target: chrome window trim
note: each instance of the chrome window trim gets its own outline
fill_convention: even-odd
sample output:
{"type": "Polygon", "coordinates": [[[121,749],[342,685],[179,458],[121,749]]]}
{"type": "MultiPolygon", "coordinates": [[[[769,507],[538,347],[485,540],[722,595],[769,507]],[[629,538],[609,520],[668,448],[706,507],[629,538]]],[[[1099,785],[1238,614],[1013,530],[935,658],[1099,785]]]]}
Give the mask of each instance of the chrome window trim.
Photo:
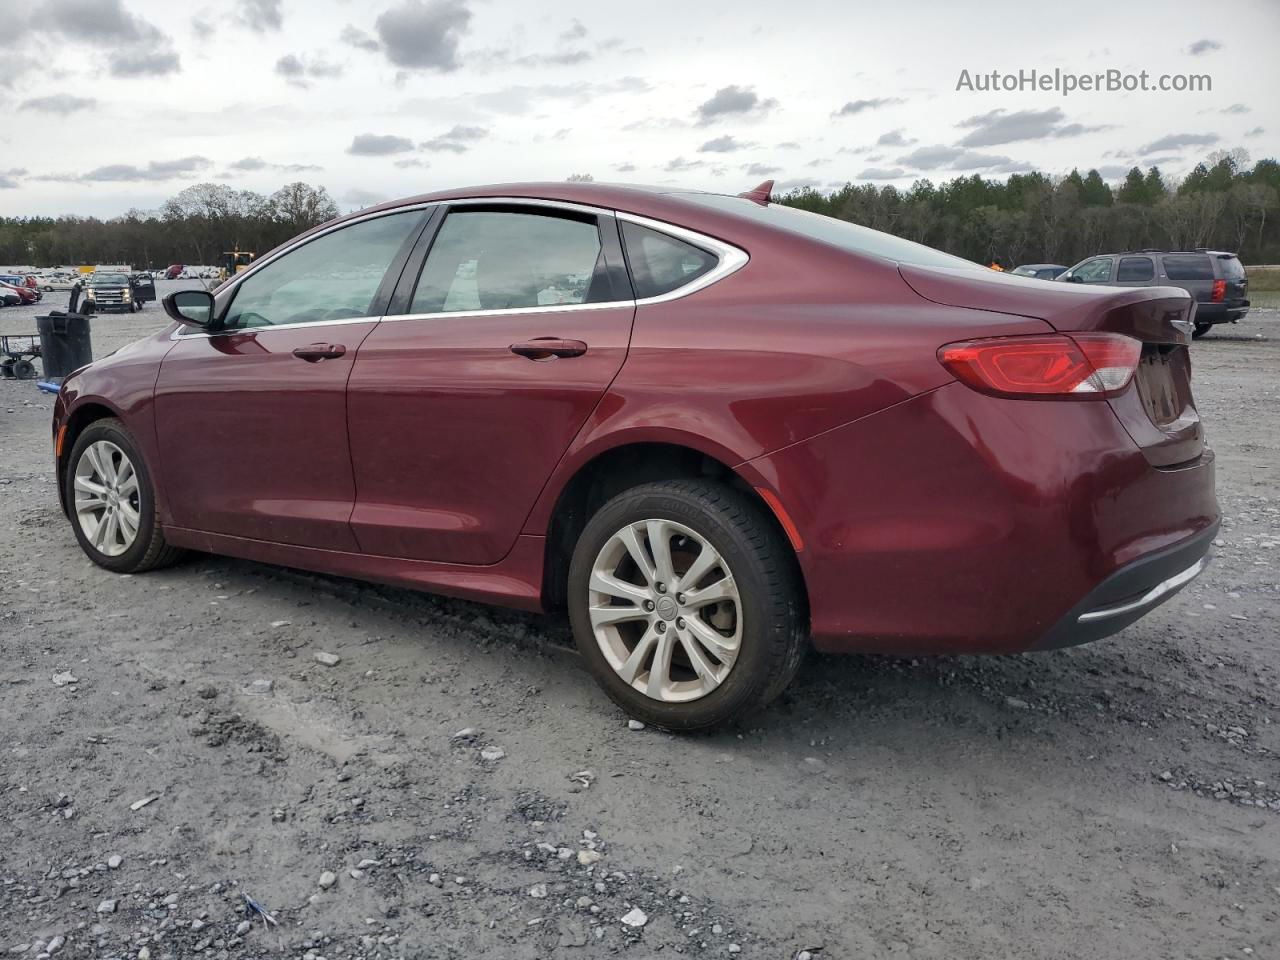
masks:
{"type": "Polygon", "coordinates": [[[293,243],[235,276],[217,296],[230,293],[256,271],[308,242],[347,226],[379,217],[442,205],[450,207],[496,205],[530,206],[600,216],[608,216],[633,223],[673,237],[707,250],[717,257],[717,265],[694,280],[667,293],[653,297],[578,304],[554,304],[504,309],[402,314],[238,328],[222,331],[184,333],[181,324],[170,336],[171,340],[198,338],[282,329],[291,329],[368,321],[389,322],[415,320],[553,313],[657,304],[678,300],[697,292],[735,273],[749,262],[750,256],[741,248],[699,232],[667,222],[619,210],[565,201],[515,197],[474,197],[424,202],[374,213],[343,221],[293,243]]]}
{"type": "Polygon", "coordinates": [[[719,263],[709,271],[689,283],[657,296],[636,299],[637,305],[655,304],[681,299],[722,280],[746,265],[751,260],[746,251],[731,244],[692,230],[662,221],[623,212],[616,212],[618,218],[671,236],[711,252],[717,256],[719,263]]]}
{"type": "Polygon", "coordinates": [[[388,315],[381,318],[382,322],[396,322],[408,320],[449,319],[472,317],[527,315],[616,308],[634,307],[637,301],[628,299],[579,304],[552,304],[513,308],[439,312],[431,313],[388,315]]]}
{"type": "Polygon", "coordinates": [[[750,256],[742,249],[704,234],[666,222],[618,210],[560,201],[545,201],[532,198],[501,198],[470,198],[459,201],[448,201],[450,206],[497,204],[502,205],[526,205],[568,210],[598,216],[605,215],[637,224],[705,249],[717,257],[717,265],[696,279],[667,293],[653,297],[579,304],[559,304],[492,310],[455,311],[428,313],[415,313],[384,316],[383,322],[434,319],[451,319],[469,316],[484,316],[536,314],[655,304],[681,299],[709,286],[739,270],[749,262],[750,256]]]}
{"type": "Polygon", "coordinates": [[[287,330],[348,324],[365,323],[376,324],[383,318],[378,316],[362,316],[364,317],[344,318],[284,324],[241,327],[226,330],[182,332],[185,328],[182,324],[168,336],[171,341],[263,333],[278,330],[287,330]]]}
{"type": "Polygon", "coordinates": [[[534,206],[580,213],[595,216],[605,215],[612,216],[617,214],[613,209],[566,201],[534,198],[506,197],[469,197],[437,202],[451,206],[479,206],[492,205],[515,206],[534,206]]]}

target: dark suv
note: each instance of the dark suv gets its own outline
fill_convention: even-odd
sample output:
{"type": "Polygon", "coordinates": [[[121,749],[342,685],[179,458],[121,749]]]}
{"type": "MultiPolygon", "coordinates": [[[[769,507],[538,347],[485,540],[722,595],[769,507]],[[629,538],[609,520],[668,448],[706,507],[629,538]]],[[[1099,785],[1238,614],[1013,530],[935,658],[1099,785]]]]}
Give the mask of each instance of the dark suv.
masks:
{"type": "Polygon", "coordinates": [[[1238,321],[1248,313],[1247,279],[1244,267],[1234,253],[1201,249],[1189,251],[1161,251],[1146,249],[1118,254],[1104,254],[1088,258],[1065,271],[1056,279],[1065,282],[1122,286],[1170,286],[1183,288],[1195,299],[1194,336],[1200,338],[1215,324],[1238,321]]]}

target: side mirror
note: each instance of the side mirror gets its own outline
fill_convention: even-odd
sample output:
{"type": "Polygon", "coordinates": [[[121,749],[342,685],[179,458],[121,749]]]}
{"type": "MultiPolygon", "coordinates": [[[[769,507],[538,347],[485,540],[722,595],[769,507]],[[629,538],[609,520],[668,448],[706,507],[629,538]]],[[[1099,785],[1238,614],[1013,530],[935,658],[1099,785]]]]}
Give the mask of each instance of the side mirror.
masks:
{"type": "Polygon", "coordinates": [[[1063,278],[1066,282],[1075,283],[1084,283],[1083,279],[1077,275],[1068,275],[1063,278]]]}
{"type": "Polygon", "coordinates": [[[214,297],[205,290],[184,290],[169,294],[163,300],[164,309],[171,318],[184,325],[205,329],[211,325],[213,319],[214,297]]]}

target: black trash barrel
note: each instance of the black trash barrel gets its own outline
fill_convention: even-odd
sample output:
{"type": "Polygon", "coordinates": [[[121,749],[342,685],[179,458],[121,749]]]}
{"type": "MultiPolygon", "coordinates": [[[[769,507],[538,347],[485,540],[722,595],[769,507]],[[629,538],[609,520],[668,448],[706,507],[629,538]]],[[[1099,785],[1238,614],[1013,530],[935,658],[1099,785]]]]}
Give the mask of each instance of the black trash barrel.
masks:
{"type": "Polygon", "coordinates": [[[93,358],[91,343],[89,318],[78,314],[64,315],[36,316],[37,327],[41,343],[41,357],[45,379],[60,381],[73,371],[91,362],[93,358]]]}

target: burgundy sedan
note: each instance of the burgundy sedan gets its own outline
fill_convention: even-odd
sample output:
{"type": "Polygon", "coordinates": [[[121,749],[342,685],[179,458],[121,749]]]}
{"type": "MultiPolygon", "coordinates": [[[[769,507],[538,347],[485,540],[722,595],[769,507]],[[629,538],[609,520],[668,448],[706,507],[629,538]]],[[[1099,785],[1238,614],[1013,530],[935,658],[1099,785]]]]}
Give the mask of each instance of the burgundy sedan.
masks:
{"type": "Polygon", "coordinates": [[[67,377],[53,413],[58,487],[77,539],[93,561],[118,573],[149,570],[196,549],[536,610],[567,609],[585,662],[609,695],[632,716],[673,730],[706,727],[760,707],[788,686],[806,649],[895,653],[1009,653],[1070,645],[1111,635],[1167,599],[1203,569],[1218,521],[1213,462],[1190,391],[1191,300],[1182,289],[1082,287],[1008,276],[886,234],[769,202],[767,185],[743,196],[551,182],[458,190],[389,203],[322,225],[268,254],[215,290],[170,294],[171,326],[67,377]]]}

